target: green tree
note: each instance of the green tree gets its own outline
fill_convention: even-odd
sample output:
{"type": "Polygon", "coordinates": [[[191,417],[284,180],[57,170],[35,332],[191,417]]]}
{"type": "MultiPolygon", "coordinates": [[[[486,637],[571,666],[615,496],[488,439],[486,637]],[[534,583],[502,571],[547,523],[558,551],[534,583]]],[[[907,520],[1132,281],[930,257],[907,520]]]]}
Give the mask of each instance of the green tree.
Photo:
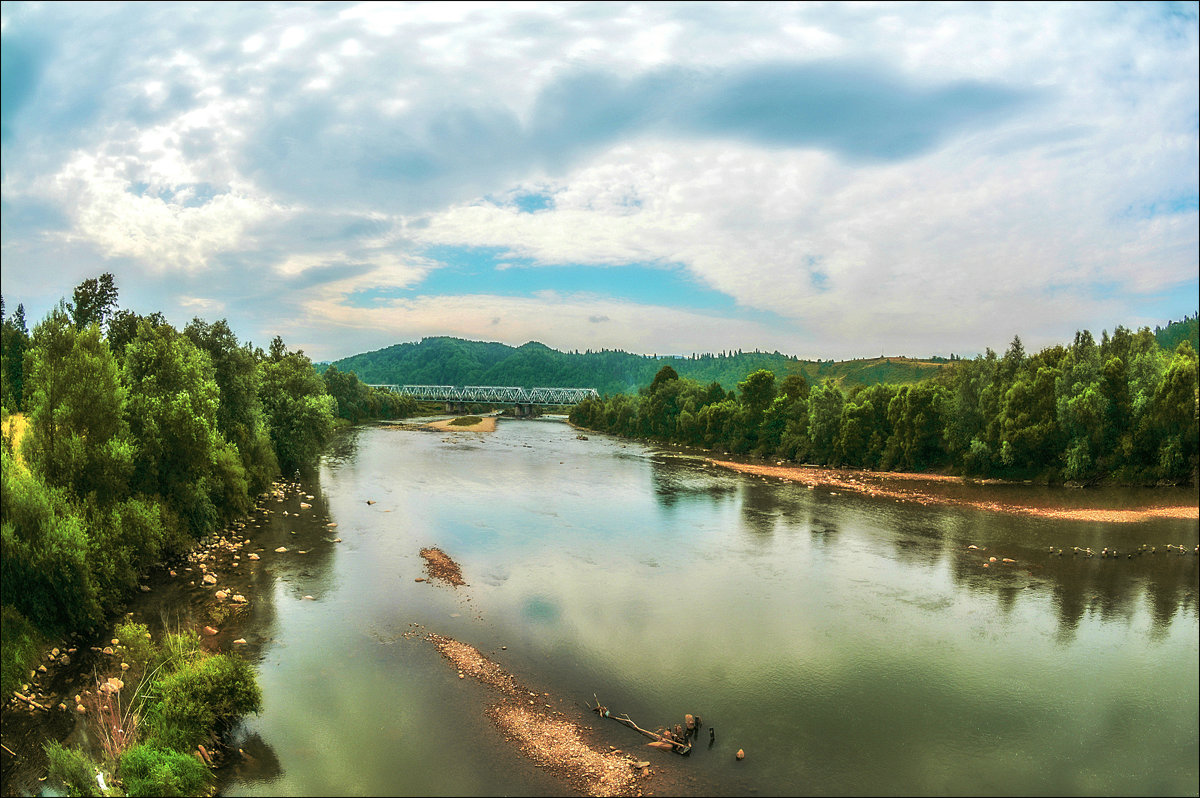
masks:
{"type": "Polygon", "coordinates": [[[264,363],[260,393],[270,436],[280,467],[286,472],[312,468],[331,435],[337,403],[326,391],[325,382],[316,373],[310,360],[300,351],[288,353],[280,338],[276,337],[272,342],[270,355],[264,363]]]}
{"type": "Polygon", "coordinates": [[[137,448],[133,484],[138,492],[162,498],[170,509],[183,519],[188,533],[196,539],[213,530],[220,519],[244,510],[248,500],[242,475],[242,500],[233,506],[217,507],[212,496],[227,497],[238,492],[227,490],[227,482],[239,477],[228,460],[235,457],[216,429],[219,395],[210,358],[187,338],[168,325],[155,326],[145,318],[139,323],[137,337],[127,346],[123,377],[128,386],[127,419],[137,448]]]}
{"type": "Polygon", "coordinates": [[[48,487],[15,461],[4,446],[0,454],[0,605],[14,608],[42,631],[54,633],[87,627],[99,618],[100,613],[87,563],[88,540],[82,520],[71,508],[70,498],[66,492],[48,487]]]}
{"type": "Polygon", "coordinates": [[[134,455],[124,416],[126,392],[121,382],[117,363],[95,323],[81,330],[74,326],[61,307],[51,312],[35,329],[27,356],[28,375],[26,379],[30,425],[22,447],[28,463],[49,485],[66,489],[73,495],[82,498],[92,493],[103,505],[126,493],[134,455]]]}
{"type": "Polygon", "coordinates": [[[118,294],[112,273],[104,273],[98,278],[87,279],[74,289],[73,302],[66,306],[76,328],[81,330],[94,323],[103,327],[111,315],[116,305],[118,294]]]}
{"type": "Polygon", "coordinates": [[[0,406],[14,411],[23,409],[24,371],[23,366],[25,353],[29,345],[30,338],[26,323],[24,306],[20,303],[11,317],[4,314],[3,298],[0,296],[0,406]]]}
{"type": "Polygon", "coordinates": [[[240,345],[225,319],[209,324],[196,317],[183,332],[196,346],[207,354],[213,366],[213,375],[219,391],[216,421],[218,431],[238,452],[250,492],[261,493],[278,472],[278,466],[267,430],[260,393],[262,375],[260,365],[249,345],[240,345]]]}
{"type": "Polygon", "coordinates": [[[811,444],[811,455],[815,461],[821,464],[829,464],[835,460],[835,443],[840,430],[840,424],[845,398],[840,388],[830,380],[825,380],[810,392],[809,403],[809,436],[811,444]]]}

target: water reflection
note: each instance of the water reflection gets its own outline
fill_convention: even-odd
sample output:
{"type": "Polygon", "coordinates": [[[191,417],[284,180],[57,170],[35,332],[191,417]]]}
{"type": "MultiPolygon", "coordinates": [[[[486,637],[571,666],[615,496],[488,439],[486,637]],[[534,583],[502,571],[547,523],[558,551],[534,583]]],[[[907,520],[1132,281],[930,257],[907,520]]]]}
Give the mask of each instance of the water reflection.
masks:
{"type": "MultiPolygon", "coordinates": [[[[948,563],[954,584],[965,591],[991,596],[1002,615],[1011,616],[1022,601],[1044,601],[1049,594],[1056,612],[1060,642],[1070,642],[1085,618],[1128,625],[1146,605],[1152,614],[1151,638],[1158,639],[1178,616],[1197,618],[1199,560],[1195,555],[1166,553],[1165,543],[1173,541],[1195,545],[1196,523],[1189,521],[1157,521],[1122,525],[1069,521],[1046,521],[957,508],[927,507],[822,490],[807,490],[792,483],[708,468],[701,461],[671,456],[649,457],[654,496],[662,507],[671,508],[685,500],[708,500],[713,506],[734,502],[742,525],[756,541],[771,541],[781,530],[807,529],[810,543],[823,549],[837,544],[841,518],[854,517],[857,526],[868,520],[872,538],[865,543],[870,548],[884,547],[894,562],[931,572],[948,563]],[[1100,551],[1105,544],[1125,551],[1118,558],[1072,554],[1075,546],[1100,551]],[[1137,554],[1150,546],[1157,545],[1157,554],[1137,554]]],[[[1127,488],[1081,498],[1078,491],[1031,488],[1027,503],[1050,506],[1059,494],[1067,505],[1084,501],[1116,508],[1139,497],[1127,488]]],[[[1000,498],[1008,502],[1023,486],[996,486],[1000,498]]],[[[985,495],[983,486],[966,486],[973,500],[985,495]]]]}
{"type": "MultiPolygon", "coordinates": [[[[503,742],[479,712],[480,698],[421,641],[407,639],[413,625],[470,642],[552,697],[599,696],[651,724],[698,710],[717,731],[717,745],[689,756],[679,791],[694,794],[1065,793],[1187,791],[1195,784],[1195,558],[1105,561],[1050,557],[1049,547],[1196,539],[1195,523],[1120,529],[905,504],[744,476],[666,452],[594,435],[584,442],[563,424],[504,421],[493,435],[464,437],[367,428],[345,435],[322,471],[323,486],[300,516],[272,516],[264,547],[263,651],[264,715],[250,726],[272,743],[283,773],[272,783],[239,777],[229,793],[519,794],[559,792],[503,742]],[[421,546],[438,545],[459,561],[468,585],[458,590],[422,582],[421,546]],[[1182,699],[1148,704],[1136,686],[1146,678],[1182,699]],[[278,544],[310,552],[267,557],[278,544]],[[742,746],[753,767],[737,766],[731,755],[742,746]],[[1108,753],[1116,747],[1134,761],[1119,761],[1108,753]]],[[[607,745],[633,745],[622,726],[596,728],[607,745]]]]}

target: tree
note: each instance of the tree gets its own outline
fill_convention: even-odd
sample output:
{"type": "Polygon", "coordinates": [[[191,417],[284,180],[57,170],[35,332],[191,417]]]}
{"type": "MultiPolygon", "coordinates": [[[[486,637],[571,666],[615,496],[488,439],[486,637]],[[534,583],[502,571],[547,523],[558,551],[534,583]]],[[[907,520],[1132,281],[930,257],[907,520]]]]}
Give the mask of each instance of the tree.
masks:
{"type": "Polygon", "coordinates": [[[30,427],[22,448],[31,467],[51,486],[67,489],[72,495],[83,498],[92,494],[104,505],[126,493],[134,455],[124,416],[126,395],[116,360],[94,324],[81,330],[74,326],[62,308],[57,309],[35,328],[27,358],[29,372],[27,381],[30,427]]]}
{"type": "Polygon", "coordinates": [[[234,446],[239,454],[252,493],[257,493],[264,489],[279,470],[266,426],[260,394],[261,370],[257,358],[248,345],[240,345],[225,320],[209,324],[196,317],[185,329],[184,334],[200,349],[207,353],[214,369],[214,378],[220,391],[216,418],[217,428],[225,440],[234,446]]]}
{"type": "Polygon", "coordinates": [[[272,341],[270,358],[263,364],[263,375],[260,392],[270,437],[280,466],[285,472],[312,468],[333,431],[333,420],[337,406],[336,400],[327,393],[324,381],[316,373],[310,360],[301,352],[288,353],[279,336],[272,341]]]}
{"type": "Polygon", "coordinates": [[[187,338],[168,325],[156,326],[144,318],[139,324],[137,337],[127,347],[123,374],[128,387],[127,420],[138,451],[132,484],[145,495],[161,497],[169,508],[184,520],[187,532],[196,539],[213,530],[219,518],[243,511],[248,503],[244,473],[233,467],[237,456],[221,438],[216,425],[219,395],[210,358],[187,338]],[[240,477],[241,500],[230,506],[223,501],[214,503],[216,495],[226,501],[237,496],[240,477]]]}
{"type": "Polygon", "coordinates": [[[23,304],[18,304],[16,311],[9,317],[4,316],[2,296],[0,299],[0,406],[17,411],[24,407],[24,357],[29,344],[30,336],[27,328],[23,304]]]}
{"type": "Polygon", "coordinates": [[[102,327],[111,315],[117,301],[117,291],[112,273],[104,273],[98,278],[87,279],[75,288],[72,301],[67,307],[76,328],[82,329],[94,323],[102,327]]]}

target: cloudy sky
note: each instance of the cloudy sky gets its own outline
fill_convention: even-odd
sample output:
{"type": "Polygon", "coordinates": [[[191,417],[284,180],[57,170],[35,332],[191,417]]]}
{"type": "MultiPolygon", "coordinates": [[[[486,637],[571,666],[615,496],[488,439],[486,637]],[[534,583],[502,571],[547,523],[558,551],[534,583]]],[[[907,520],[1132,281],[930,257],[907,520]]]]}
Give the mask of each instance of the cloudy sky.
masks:
{"type": "Polygon", "coordinates": [[[318,361],[431,335],[649,353],[760,348],[814,358],[975,353],[1022,335],[1028,349],[1070,340],[1075,330],[1162,324],[1198,309],[1199,58],[1197,4],[693,4],[445,3],[372,4],[4,3],[2,14],[2,282],[7,311],[23,301],[33,323],[84,278],[113,272],[123,308],[164,312],[173,323],[226,318],[241,338],[265,346],[276,333],[318,361]]]}

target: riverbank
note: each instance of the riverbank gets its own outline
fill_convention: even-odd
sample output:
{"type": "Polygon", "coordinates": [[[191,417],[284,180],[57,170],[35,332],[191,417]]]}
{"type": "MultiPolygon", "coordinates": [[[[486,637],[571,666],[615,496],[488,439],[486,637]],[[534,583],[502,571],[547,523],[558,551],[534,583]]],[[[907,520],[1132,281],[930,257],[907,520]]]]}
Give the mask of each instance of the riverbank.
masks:
{"type": "Polygon", "coordinates": [[[1039,505],[982,500],[955,492],[956,488],[983,484],[994,485],[1007,484],[997,480],[981,481],[946,475],[864,471],[807,466],[761,465],[705,458],[708,463],[742,473],[796,482],[814,488],[840,489],[876,497],[920,504],[966,507],[992,512],[1062,520],[1114,523],[1134,523],[1156,518],[1179,519],[1200,519],[1200,504],[1182,504],[1174,503],[1130,509],[1117,509],[1104,507],[1039,505]]]}
{"type": "MultiPolygon", "coordinates": [[[[105,719],[94,706],[84,706],[75,697],[93,695],[108,676],[121,676],[124,668],[113,630],[123,622],[143,623],[156,632],[156,640],[168,634],[192,630],[199,636],[201,647],[209,653],[236,653],[253,662],[262,641],[246,638],[243,631],[260,598],[255,589],[260,580],[260,568],[266,558],[288,556],[288,546],[269,551],[254,539],[273,513],[290,514],[279,506],[290,502],[292,516],[311,509],[312,497],[300,483],[278,479],[257,501],[252,512],[197,545],[184,558],[143,576],[140,591],[129,599],[123,614],[110,618],[102,633],[89,637],[74,635],[47,645],[39,656],[39,664],[20,692],[26,699],[12,697],[3,709],[4,750],[2,793],[7,796],[37,794],[46,775],[45,743],[54,742],[86,751],[99,762],[105,758],[99,742],[105,719]]],[[[240,758],[241,754],[221,746],[207,746],[205,764],[216,769],[240,758]]],[[[131,701],[132,684],[123,697],[131,701]]],[[[293,553],[306,555],[307,548],[293,553]]]]}

